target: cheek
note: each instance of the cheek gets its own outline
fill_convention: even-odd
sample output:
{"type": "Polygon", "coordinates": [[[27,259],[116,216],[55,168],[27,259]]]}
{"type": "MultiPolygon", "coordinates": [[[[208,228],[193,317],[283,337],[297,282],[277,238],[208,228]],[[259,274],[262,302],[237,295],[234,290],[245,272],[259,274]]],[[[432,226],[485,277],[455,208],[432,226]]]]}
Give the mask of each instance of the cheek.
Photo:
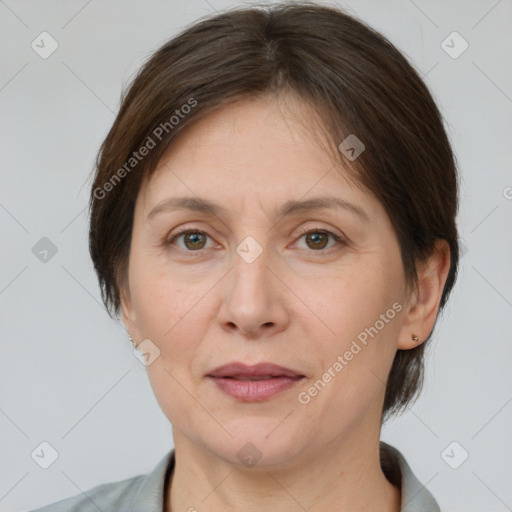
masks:
{"type": "MultiPolygon", "coordinates": [[[[346,341],[355,337],[366,328],[370,327],[380,320],[380,316],[391,308],[389,316],[395,319],[397,310],[393,310],[393,304],[403,300],[400,272],[390,263],[385,271],[380,269],[380,265],[373,263],[344,269],[334,273],[324,279],[310,282],[307,301],[313,305],[315,313],[321,318],[330,329],[332,335],[337,340],[346,341]]],[[[387,327],[391,322],[385,322],[387,327]]]]}
{"type": "Polygon", "coordinates": [[[159,271],[149,263],[138,266],[138,271],[133,272],[131,287],[134,307],[138,325],[141,334],[155,342],[162,352],[173,352],[178,355],[191,349],[190,343],[202,328],[198,316],[202,297],[205,293],[206,284],[186,283],[167,272],[159,271]]]}
{"type": "Polygon", "coordinates": [[[157,241],[146,239],[140,226],[135,226],[132,241],[129,268],[129,281],[135,315],[140,328],[147,337],[161,338],[178,321],[185,316],[190,296],[194,293],[194,287],[189,287],[172,273],[165,261],[165,254],[161,248],[151,246],[157,241]]]}
{"type": "Polygon", "coordinates": [[[395,261],[386,262],[387,272],[378,264],[364,265],[337,274],[337,278],[316,282],[309,290],[308,299],[311,304],[316,304],[316,312],[322,321],[329,329],[329,336],[317,340],[316,354],[320,355],[320,374],[315,377],[320,378],[318,395],[324,395],[318,402],[331,401],[340,404],[366,404],[383,387],[396,350],[396,341],[402,324],[401,313],[403,306],[401,266],[395,261]]]}
{"type": "MultiPolygon", "coordinates": [[[[206,300],[201,300],[209,288],[200,284],[185,283],[174,275],[156,271],[146,264],[144,271],[134,276],[133,290],[134,304],[141,335],[153,341],[160,350],[159,357],[146,368],[149,381],[159,405],[173,425],[182,426],[184,410],[193,410],[195,402],[185,390],[194,388],[191,382],[191,369],[207,323],[206,300]]],[[[201,410],[191,414],[201,415],[201,410]]]]}

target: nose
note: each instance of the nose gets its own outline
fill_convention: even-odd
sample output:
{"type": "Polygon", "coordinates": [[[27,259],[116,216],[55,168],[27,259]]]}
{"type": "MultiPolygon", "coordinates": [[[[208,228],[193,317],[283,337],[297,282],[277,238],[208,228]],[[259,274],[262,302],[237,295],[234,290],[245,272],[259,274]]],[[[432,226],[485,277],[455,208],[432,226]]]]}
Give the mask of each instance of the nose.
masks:
{"type": "Polygon", "coordinates": [[[234,258],[233,268],[225,278],[225,287],[223,291],[223,301],[218,314],[218,319],[223,329],[232,334],[237,333],[245,338],[256,339],[273,335],[286,329],[289,322],[289,312],[286,302],[287,289],[282,279],[274,269],[265,249],[254,261],[250,262],[236,254],[234,258]]]}

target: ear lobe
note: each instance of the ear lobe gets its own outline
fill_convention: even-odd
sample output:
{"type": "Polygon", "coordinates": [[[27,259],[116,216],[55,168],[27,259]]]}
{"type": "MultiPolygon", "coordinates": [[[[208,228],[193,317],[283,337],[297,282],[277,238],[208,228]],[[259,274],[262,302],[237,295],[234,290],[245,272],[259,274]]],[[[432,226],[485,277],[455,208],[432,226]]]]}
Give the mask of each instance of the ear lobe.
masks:
{"type": "Polygon", "coordinates": [[[418,287],[411,295],[408,313],[399,335],[397,349],[407,350],[415,347],[424,342],[432,332],[437,316],[442,295],[450,267],[450,249],[448,243],[444,240],[438,240],[431,254],[418,271],[418,287]]]}

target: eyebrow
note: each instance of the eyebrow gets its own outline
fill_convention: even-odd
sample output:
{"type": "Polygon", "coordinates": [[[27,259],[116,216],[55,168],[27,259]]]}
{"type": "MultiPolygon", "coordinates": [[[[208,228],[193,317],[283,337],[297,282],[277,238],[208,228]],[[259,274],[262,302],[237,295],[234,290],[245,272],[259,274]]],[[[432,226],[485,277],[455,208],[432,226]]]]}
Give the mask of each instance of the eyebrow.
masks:
{"type": "MultiPolygon", "coordinates": [[[[315,210],[336,209],[343,209],[357,215],[362,219],[368,221],[370,220],[369,214],[359,206],[340,198],[328,196],[322,196],[313,198],[306,200],[291,200],[286,202],[277,210],[276,215],[279,217],[287,217],[298,214],[308,213],[315,210]]],[[[197,197],[176,197],[163,200],[152,209],[146,218],[146,222],[158,214],[163,212],[179,210],[184,210],[196,212],[219,217],[225,216],[229,216],[229,210],[215,203],[205,199],[197,197]]]]}

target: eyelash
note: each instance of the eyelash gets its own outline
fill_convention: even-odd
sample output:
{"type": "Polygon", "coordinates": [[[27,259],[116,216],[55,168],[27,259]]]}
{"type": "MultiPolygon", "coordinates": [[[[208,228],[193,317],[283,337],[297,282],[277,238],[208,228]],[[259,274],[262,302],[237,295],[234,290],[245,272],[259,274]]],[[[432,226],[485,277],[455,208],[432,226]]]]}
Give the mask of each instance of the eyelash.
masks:
{"type": "MultiPolygon", "coordinates": [[[[299,239],[310,233],[320,233],[333,236],[332,237],[338,246],[346,246],[347,242],[340,236],[328,230],[321,228],[305,228],[300,234],[299,239]]],[[[192,229],[188,228],[180,231],[174,234],[170,240],[165,243],[165,245],[172,245],[176,239],[177,239],[181,236],[192,233],[204,235],[211,238],[206,232],[196,229],[192,229]]],[[[309,252],[314,253],[329,253],[333,249],[337,248],[334,246],[327,249],[322,249],[316,250],[310,249],[309,252]]],[[[205,249],[189,250],[178,248],[180,250],[193,255],[201,252],[205,249]]]]}

